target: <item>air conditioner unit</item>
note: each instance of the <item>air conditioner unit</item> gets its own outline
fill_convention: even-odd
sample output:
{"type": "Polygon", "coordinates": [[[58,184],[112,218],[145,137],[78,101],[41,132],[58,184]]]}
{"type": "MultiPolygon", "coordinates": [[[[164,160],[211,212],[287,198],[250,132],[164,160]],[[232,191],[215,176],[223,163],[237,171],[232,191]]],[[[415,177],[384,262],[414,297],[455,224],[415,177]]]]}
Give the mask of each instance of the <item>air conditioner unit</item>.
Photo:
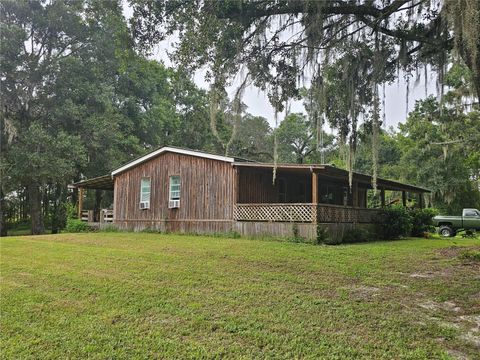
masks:
{"type": "Polygon", "coordinates": [[[169,203],[169,208],[179,208],[180,206],[180,200],[170,200],[169,203]]]}
{"type": "Polygon", "coordinates": [[[141,202],[140,203],[140,209],[148,209],[150,208],[150,204],[149,201],[143,201],[141,202]]]}

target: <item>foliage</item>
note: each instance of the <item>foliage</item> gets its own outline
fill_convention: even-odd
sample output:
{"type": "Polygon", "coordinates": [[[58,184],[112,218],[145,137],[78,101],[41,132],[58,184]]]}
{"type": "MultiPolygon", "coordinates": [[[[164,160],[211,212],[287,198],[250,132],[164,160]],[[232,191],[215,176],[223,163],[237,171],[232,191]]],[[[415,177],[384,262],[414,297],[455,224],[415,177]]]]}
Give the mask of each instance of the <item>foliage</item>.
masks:
{"type": "Polygon", "coordinates": [[[408,210],[401,206],[392,207],[380,209],[374,220],[375,224],[375,231],[379,239],[386,240],[398,239],[409,235],[412,227],[411,220],[408,210]]]}
{"type": "Polygon", "coordinates": [[[271,162],[273,158],[272,149],[272,130],[267,120],[263,117],[247,114],[241,118],[236,138],[230,146],[230,153],[238,157],[253,160],[267,162],[271,162]]]}
{"type": "Polygon", "coordinates": [[[430,232],[434,232],[435,228],[433,225],[433,217],[439,213],[436,209],[428,208],[420,209],[417,208],[409,210],[410,219],[412,226],[410,235],[417,237],[423,237],[425,233],[430,232]]]}
{"type": "MultiPolygon", "coordinates": [[[[141,0],[130,0],[134,11],[131,22],[135,37],[143,50],[174,33],[180,38],[173,58],[192,72],[208,65],[207,77],[222,83],[237,75],[240,69],[245,68],[252,79],[261,89],[268,89],[271,101],[274,106],[298,95],[297,78],[305,75],[305,68],[323,65],[322,60],[328,65],[328,58],[335,60],[344,59],[344,54],[358,43],[371,50],[366,59],[382,69],[382,74],[375,73],[376,82],[394,74],[397,66],[410,68],[419,62],[438,64],[452,48],[453,37],[458,51],[470,69],[478,68],[477,50],[479,46],[477,20],[479,10],[475,0],[449,1],[444,4],[417,2],[413,4],[408,0],[381,2],[345,1],[330,2],[302,0],[293,2],[263,1],[206,1],[200,5],[194,1],[167,0],[151,3],[141,0]],[[469,9],[470,24],[465,25],[462,9],[469,9]]],[[[345,61],[343,69],[358,63],[360,58],[356,56],[353,62],[345,61]]]]}
{"type": "Polygon", "coordinates": [[[66,222],[65,232],[74,233],[87,232],[91,230],[89,225],[88,224],[88,223],[81,221],[83,220],[72,218],[68,218],[66,222]]]}
{"type": "Polygon", "coordinates": [[[65,202],[63,205],[65,209],[66,220],[67,219],[77,219],[78,217],[77,207],[71,202],[65,202]]]}
{"type": "Polygon", "coordinates": [[[279,144],[278,148],[279,158],[280,162],[293,163],[304,163],[307,156],[316,150],[314,131],[312,125],[305,115],[293,113],[287,116],[281,123],[279,127],[275,130],[277,138],[279,144]]]}
{"type": "MultiPolygon", "coordinates": [[[[322,115],[338,131],[340,143],[345,149],[345,162],[350,172],[350,184],[354,167],[359,119],[369,119],[372,123],[373,186],[376,187],[380,105],[378,88],[403,74],[407,83],[407,109],[410,79],[423,65],[427,87],[427,63],[436,68],[442,83],[448,63],[464,63],[471,72],[474,92],[469,93],[480,99],[480,7],[477,0],[449,0],[442,3],[406,0],[390,1],[363,1],[359,0],[321,1],[302,0],[296,1],[221,1],[210,0],[199,3],[194,1],[166,0],[150,3],[143,0],[130,0],[133,8],[131,23],[134,36],[142,50],[150,48],[159,41],[174,34],[180,39],[172,57],[178,65],[187,69],[191,73],[207,67],[206,77],[215,93],[229,85],[240,72],[243,81],[236,93],[242,92],[246,82],[255,84],[259,88],[266,91],[271,104],[277,112],[287,108],[290,100],[299,98],[307,77],[311,77],[309,97],[315,111],[308,111],[317,131],[321,131],[322,115]]],[[[213,101],[212,109],[217,109],[217,101],[213,101]]]]}
{"type": "Polygon", "coordinates": [[[431,97],[425,100],[417,102],[414,110],[410,114],[406,123],[399,125],[400,131],[398,138],[402,153],[399,163],[400,167],[397,176],[399,180],[421,185],[432,190],[431,203],[443,213],[455,214],[461,212],[461,208],[476,207],[480,204],[480,189],[478,183],[480,176],[480,112],[472,111],[467,113],[458,111],[453,107],[448,107],[447,104],[441,105],[431,97]]]}
{"type": "Polygon", "coordinates": [[[342,243],[348,244],[349,243],[353,243],[366,242],[375,240],[375,238],[369,231],[365,229],[360,227],[355,227],[357,228],[347,229],[345,232],[342,239],[342,243]]]}
{"type": "Polygon", "coordinates": [[[326,227],[320,224],[317,224],[316,227],[316,235],[314,243],[317,245],[327,243],[329,237],[328,230],[326,227]]]}
{"type": "MultiPolygon", "coordinates": [[[[1,120],[2,125],[0,157],[1,209],[7,193],[28,191],[28,208],[34,234],[44,231],[44,220],[52,223],[53,233],[64,225],[65,218],[61,204],[67,201],[67,184],[81,179],[107,174],[111,169],[161,145],[180,145],[197,149],[216,151],[218,147],[209,131],[207,93],[196,86],[187,74],[167,68],[162,64],[135,53],[120,1],[79,1],[69,2],[21,1],[5,0],[0,3],[1,30],[0,34],[1,120]]],[[[91,199],[97,210],[105,196],[99,190],[91,199]]],[[[0,222],[4,221],[3,211],[0,211],[0,222]]]]}

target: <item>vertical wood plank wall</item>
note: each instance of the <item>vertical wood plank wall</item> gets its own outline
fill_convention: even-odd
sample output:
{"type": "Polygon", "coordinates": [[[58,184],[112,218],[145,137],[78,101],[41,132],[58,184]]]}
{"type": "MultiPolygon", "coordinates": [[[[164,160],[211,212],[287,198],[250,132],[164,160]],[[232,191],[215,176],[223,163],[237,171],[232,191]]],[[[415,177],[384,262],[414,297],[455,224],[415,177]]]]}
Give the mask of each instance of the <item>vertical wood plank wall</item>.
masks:
{"type": "Polygon", "coordinates": [[[157,157],[115,176],[114,197],[115,224],[122,229],[139,230],[150,228],[162,231],[187,232],[224,232],[231,231],[233,226],[233,207],[235,200],[235,170],[231,163],[187,155],[172,153],[164,153],[157,157]],[[180,209],[168,209],[169,191],[169,178],[173,175],[180,175],[181,188],[180,209]],[[139,209],[140,195],[140,183],[142,177],[151,177],[151,185],[150,209],[144,210],[139,209]]]}

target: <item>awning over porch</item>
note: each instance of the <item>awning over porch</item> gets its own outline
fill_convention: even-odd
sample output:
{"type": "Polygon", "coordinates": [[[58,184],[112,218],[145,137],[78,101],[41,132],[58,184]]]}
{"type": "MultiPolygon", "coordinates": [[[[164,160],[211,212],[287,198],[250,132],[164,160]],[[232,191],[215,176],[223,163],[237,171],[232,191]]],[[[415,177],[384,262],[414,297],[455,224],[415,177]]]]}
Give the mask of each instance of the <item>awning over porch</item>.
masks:
{"type": "Polygon", "coordinates": [[[110,190],[114,190],[114,181],[111,175],[109,174],[101,176],[85,180],[72,184],[74,187],[79,188],[87,189],[110,190]]]}

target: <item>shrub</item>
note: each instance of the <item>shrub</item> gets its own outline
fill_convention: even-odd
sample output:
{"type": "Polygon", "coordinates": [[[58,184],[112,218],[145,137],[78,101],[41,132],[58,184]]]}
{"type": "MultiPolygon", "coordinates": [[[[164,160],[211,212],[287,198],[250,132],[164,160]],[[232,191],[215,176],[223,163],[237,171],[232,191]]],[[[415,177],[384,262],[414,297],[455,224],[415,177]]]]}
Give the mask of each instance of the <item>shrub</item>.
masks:
{"type": "Polygon", "coordinates": [[[69,201],[63,203],[64,211],[65,211],[65,215],[67,219],[74,219],[78,218],[77,210],[76,206],[69,201]]]}
{"type": "Polygon", "coordinates": [[[397,239],[404,236],[408,236],[412,228],[410,214],[404,207],[398,206],[381,209],[374,220],[376,234],[381,239],[386,240],[397,239]]]}
{"type": "Polygon", "coordinates": [[[87,232],[91,229],[90,228],[88,224],[78,219],[74,219],[70,218],[67,221],[65,230],[68,232],[73,233],[83,232],[87,232]]]}
{"type": "Polygon", "coordinates": [[[315,244],[322,244],[327,243],[329,236],[328,231],[326,227],[319,224],[317,224],[316,229],[316,237],[314,241],[315,244]]]}
{"type": "Polygon", "coordinates": [[[343,243],[350,243],[367,242],[372,239],[372,235],[366,229],[360,228],[353,228],[345,231],[342,240],[343,243]]]}
{"type": "Polygon", "coordinates": [[[412,228],[411,229],[411,236],[420,237],[425,237],[425,233],[432,232],[436,231],[433,225],[433,217],[437,215],[437,210],[429,208],[424,209],[414,209],[410,210],[409,214],[410,214],[412,228]]]}

